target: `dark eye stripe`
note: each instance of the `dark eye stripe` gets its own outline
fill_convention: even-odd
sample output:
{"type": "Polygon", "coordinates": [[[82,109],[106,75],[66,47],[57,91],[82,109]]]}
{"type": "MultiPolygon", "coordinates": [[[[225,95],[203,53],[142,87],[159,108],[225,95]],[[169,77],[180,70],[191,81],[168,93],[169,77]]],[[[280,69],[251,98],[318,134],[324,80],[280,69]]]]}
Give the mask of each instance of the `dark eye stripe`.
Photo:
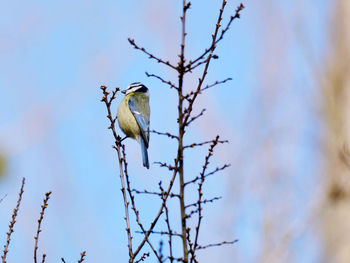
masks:
{"type": "Polygon", "coordinates": [[[149,90],[148,89],[146,86],[143,85],[138,89],[135,91],[145,93],[149,90]]]}

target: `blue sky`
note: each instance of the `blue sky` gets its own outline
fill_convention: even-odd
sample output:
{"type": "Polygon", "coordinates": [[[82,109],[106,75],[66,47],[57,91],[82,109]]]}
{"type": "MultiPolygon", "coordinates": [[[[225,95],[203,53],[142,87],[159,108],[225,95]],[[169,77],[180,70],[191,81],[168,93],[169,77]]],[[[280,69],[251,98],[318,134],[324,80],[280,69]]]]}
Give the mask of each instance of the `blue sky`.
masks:
{"type": "MultiPolygon", "coordinates": [[[[0,180],[0,198],[7,193],[6,199],[0,204],[0,244],[4,243],[8,221],[16,201],[21,179],[24,175],[27,180],[24,196],[8,256],[9,262],[24,262],[32,258],[33,238],[42,200],[46,191],[54,191],[44,219],[40,242],[40,252],[48,253],[48,262],[56,261],[63,256],[68,262],[78,259],[80,251],[87,250],[88,262],[125,262],[127,256],[126,241],[116,155],[111,147],[113,140],[109,130],[104,106],[101,102],[101,85],[126,87],[131,82],[142,81],[151,89],[151,127],[161,131],[176,131],[176,95],[155,79],[147,78],[144,72],[155,73],[175,81],[177,74],[150,60],[127,43],[128,37],[160,56],[175,62],[179,51],[180,27],[180,1],[35,1],[16,1],[3,2],[0,13],[0,151],[7,157],[7,173],[0,180]]],[[[204,263],[220,258],[221,262],[230,262],[231,257],[240,262],[257,262],[262,249],[263,213],[282,192],[289,196],[291,207],[287,214],[298,218],[298,211],[308,210],[307,205],[300,210],[300,203],[308,203],[317,175],[320,157],[315,146],[319,134],[320,122],[312,107],[319,88],[313,84],[313,69],[305,50],[310,50],[317,63],[322,62],[327,47],[325,17],[328,17],[328,1],[287,1],[267,0],[246,2],[241,21],[236,21],[216,51],[220,59],[213,62],[207,79],[209,83],[231,77],[232,81],[217,89],[208,90],[199,100],[195,109],[198,113],[202,107],[208,108],[207,115],[189,130],[188,142],[206,140],[219,134],[231,141],[230,145],[220,146],[213,167],[228,162],[234,165],[224,173],[208,181],[207,196],[222,195],[223,200],[208,208],[207,220],[203,224],[203,242],[239,239],[239,243],[231,247],[207,250],[201,255],[204,263]],[[268,174],[277,174],[272,184],[267,189],[262,186],[271,179],[268,174]],[[264,152],[268,148],[273,165],[267,169],[270,162],[264,152]],[[262,169],[268,177],[258,177],[262,169]]],[[[188,44],[186,53],[195,58],[208,45],[221,1],[193,1],[188,20],[188,44]]],[[[142,167],[139,145],[129,139],[126,143],[132,178],[136,188],[156,189],[158,181],[169,175],[153,164],[148,172],[142,167]]],[[[161,137],[152,135],[149,153],[151,161],[172,160],[176,145],[161,137]]],[[[317,262],[317,243],[314,234],[306,232],[295,239],[304,246],[292,246],[303,262],[317,262]]],[[[186,163],[188,174],[198,173],[205,153],[204,149],[195,154],[189,154],[186,163]]],[[[141,198],[137,201],[144,208],[143,217],[147,222],[157,210],[156,201],[141,198]]],[[[234,11],[238,1],[228,1],[224,23],[234,11]]],[[[195,74],[186,79],[186,87],[191,87],[197,78],[195,74]]]]}

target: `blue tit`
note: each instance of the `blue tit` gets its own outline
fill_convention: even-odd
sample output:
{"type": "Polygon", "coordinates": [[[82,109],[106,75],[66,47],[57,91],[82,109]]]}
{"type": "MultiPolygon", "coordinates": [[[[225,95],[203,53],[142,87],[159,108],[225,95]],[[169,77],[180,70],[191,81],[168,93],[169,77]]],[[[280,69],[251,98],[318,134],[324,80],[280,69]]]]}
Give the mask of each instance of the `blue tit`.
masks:
{"type": "Polygon", "coordinates": [[[141,149],[143,162],[143,166],[149,169],[149,165],[148,156],[147,150],[149,145],[149,136],[150,114],[149,97],[149,93],[148,88],[141,83],[137,82],[129,85],[127,89],[121,92],[127,95],[125,96],[118,106],[117,115],[118,122],[120,129],[124,132],[126,136],[137,140],[141,144],[141,149]]]}

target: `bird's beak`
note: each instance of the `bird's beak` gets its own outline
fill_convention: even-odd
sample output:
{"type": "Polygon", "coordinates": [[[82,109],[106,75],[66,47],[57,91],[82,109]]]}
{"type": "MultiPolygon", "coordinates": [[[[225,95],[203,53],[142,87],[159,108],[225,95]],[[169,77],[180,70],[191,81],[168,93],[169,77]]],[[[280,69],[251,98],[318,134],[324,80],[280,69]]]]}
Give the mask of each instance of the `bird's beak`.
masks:
{"type": "Polygon", "coordinates": [[[122,90],[121,93],[126,94],[126,90],[122,90]]]}

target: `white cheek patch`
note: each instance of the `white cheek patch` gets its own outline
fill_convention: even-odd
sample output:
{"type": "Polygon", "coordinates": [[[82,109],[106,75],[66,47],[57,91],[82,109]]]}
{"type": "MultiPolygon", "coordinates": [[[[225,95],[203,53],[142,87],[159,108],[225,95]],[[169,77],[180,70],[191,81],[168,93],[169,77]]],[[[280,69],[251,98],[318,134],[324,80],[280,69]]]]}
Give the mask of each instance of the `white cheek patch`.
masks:
{"type": "Polygon", "coordinates": [[[126,95],[127,94],[134,92],[138,89],[138,87],[134,87],[134,88],[127,89],[126,95]]]}

